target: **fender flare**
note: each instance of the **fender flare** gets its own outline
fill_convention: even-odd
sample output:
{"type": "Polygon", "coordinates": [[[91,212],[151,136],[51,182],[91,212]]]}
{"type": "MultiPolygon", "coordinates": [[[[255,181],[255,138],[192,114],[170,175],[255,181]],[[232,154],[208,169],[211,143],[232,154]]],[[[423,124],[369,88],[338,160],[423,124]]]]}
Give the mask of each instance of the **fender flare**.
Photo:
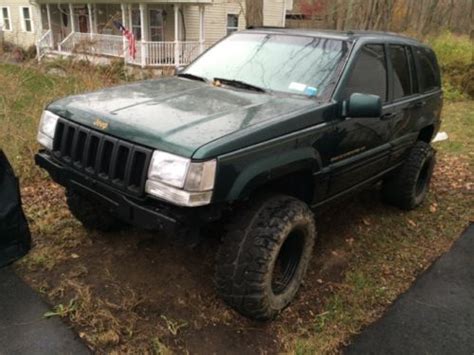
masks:
{"type": "Polygon", "coordinates": [[[268,156],[262,159],[257,160],[248,165],[236,178],[227,196],[228,201],[240,199],[247,196],[257,188],[277,179],[287,175],[304,171],[313,174],[319,170],[321,166],[321,158],[318,152],[312,147],[306,147],[289,151],[273,156],[268,156]]]}

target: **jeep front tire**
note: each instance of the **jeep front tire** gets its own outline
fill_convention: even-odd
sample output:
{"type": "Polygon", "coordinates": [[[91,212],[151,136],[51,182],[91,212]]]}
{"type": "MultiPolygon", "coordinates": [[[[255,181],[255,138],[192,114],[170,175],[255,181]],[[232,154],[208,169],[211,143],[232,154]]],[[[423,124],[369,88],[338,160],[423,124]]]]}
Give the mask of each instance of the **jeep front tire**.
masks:
{"type": "Polygon", "coordinates": [[[259,320],[265,320],[273,318],[289,304],[296,294],[304,276],[311,257],[316,235],[314,216],[306,204],[292,197],[286,196],[274,196],[256,201],[251,207],[243,212],[231,225],[223,240],[217,257],[216,280],[218,292],[225,301],[240,313],[248,317],[259,320]]]}
{"type": "Polygon", "coordinates": [[[76,219],[78,219],[87,230],[95,230],[103,232],[112,232],[121,230],[125,228],[126,224],[113,216],[103,205],[96,204],[74,191],[67,188],[66,193],[66,200],[70,211],[76,219]]]}

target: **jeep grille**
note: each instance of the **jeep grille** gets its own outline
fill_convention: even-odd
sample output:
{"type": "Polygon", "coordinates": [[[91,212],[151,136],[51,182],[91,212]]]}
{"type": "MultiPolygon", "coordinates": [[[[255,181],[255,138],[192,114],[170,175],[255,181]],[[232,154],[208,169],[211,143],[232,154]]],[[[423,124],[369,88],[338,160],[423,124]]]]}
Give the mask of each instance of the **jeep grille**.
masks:
{"type": "Polygon", "coordinates": [[[57,126],[53,143],[53,155],[57,159],[76,170],[135,195],[143,195],[148,168],[153,150],[124,141],[63,119],[59,119],[57,126]]]}

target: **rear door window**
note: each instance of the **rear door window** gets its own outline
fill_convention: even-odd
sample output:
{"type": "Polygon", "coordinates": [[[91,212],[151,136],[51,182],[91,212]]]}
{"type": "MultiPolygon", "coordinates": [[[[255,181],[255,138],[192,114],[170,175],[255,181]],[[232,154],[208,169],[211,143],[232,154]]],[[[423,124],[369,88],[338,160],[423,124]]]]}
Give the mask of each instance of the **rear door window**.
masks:
{"type": "Polygon", "coordinates": [[[397,45],[390,45],[390,57],[393,70],[393,83],[394,99],[398,99],[413,94],[411,81],[410,78],[410,64],[408,60],[406,48],[405,46],[397,45]]]}
{"type": "Polygon", "coordinates": [[[415,49],[415,54],[417,58],[418,62],[418,67],[420,90],[422,92],[427,92],[440,87],[440,82],[438,65],[435,56],[433,52],[427,48],[420,47],[415,49]]]}
{"type": "Polygon", "coordinates": [[[419,93],[418,83],[418,79],[417,74],[415,62],[413,54],[413,51],[412,47],[406,47],[408,57],[408,61],[410,66],[410,73],[412,88],[412,94],[419,93]]]}
{"type": "Polygon", "coordinates": [[[374,44],[362,46],[355,60],[355,64],[352,68],[345,88],[343,92],[343,98],[348,99],[352,93],[356,93],[371,94],[380,96],[383,102],[387,102],[387,78],[386,61],[384,45],[374,44]]]}

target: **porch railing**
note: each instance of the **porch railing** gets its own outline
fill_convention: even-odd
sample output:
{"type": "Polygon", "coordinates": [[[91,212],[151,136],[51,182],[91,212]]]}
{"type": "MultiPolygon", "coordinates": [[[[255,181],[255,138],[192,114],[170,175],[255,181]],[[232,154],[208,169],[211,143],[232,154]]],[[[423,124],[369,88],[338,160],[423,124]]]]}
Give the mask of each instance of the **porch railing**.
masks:
{"type": "Polygon", "coordinates": [[[37,57],[38,61],[42,61],[41,60],[45,55],[49,49],[52,49],[53,43],[53,37],[52,32],[51,30],[47,30],[41,37],[37,42],[36,46],[37,50],[37,57]]]}
{"type": "Polygon", "coordinates": [[[123,57],[124,53],[123,37],[114,35],[102,34],[73,32],[60,43],[60,50],[65,52],[98,55],[106,55],[110,56],[123,57]]]}
{"type": "Polygon", "coordinates": [[[139,51],[137,57],[139,60],[134,62],[136,64],[143,64],[147,66],[170,66],[175,65],[174,56],[175,58],[175,42],[142,42],[142,45],[138,47],[139,51]],[[143,62],[142,57],[144,55],[145,60],[143,62]]]}
{"type": "Polygon", "coordinates": [[[193,61],[196,57],[200,55],[201,51],[201,43],[199,42],[179,42],[179,54],[180,56],[179,60],[179,64],[184,65],[186,65],[193,61]]]}
{"type": "Polygon", "coordinates": [[[97,55],[102,55],[118,57],[123,57],[127,63],[150,67],[186,65],[195,59],[201,52],[202,47],[200,42],[152,42],[138,41],[136,44],[136,53],[135,58],[131,58],[128,52],[128,43],[120,36],[102,34],[84,33],[74,32],[67,36],[59,45],[60,52],[97,55]]]}

